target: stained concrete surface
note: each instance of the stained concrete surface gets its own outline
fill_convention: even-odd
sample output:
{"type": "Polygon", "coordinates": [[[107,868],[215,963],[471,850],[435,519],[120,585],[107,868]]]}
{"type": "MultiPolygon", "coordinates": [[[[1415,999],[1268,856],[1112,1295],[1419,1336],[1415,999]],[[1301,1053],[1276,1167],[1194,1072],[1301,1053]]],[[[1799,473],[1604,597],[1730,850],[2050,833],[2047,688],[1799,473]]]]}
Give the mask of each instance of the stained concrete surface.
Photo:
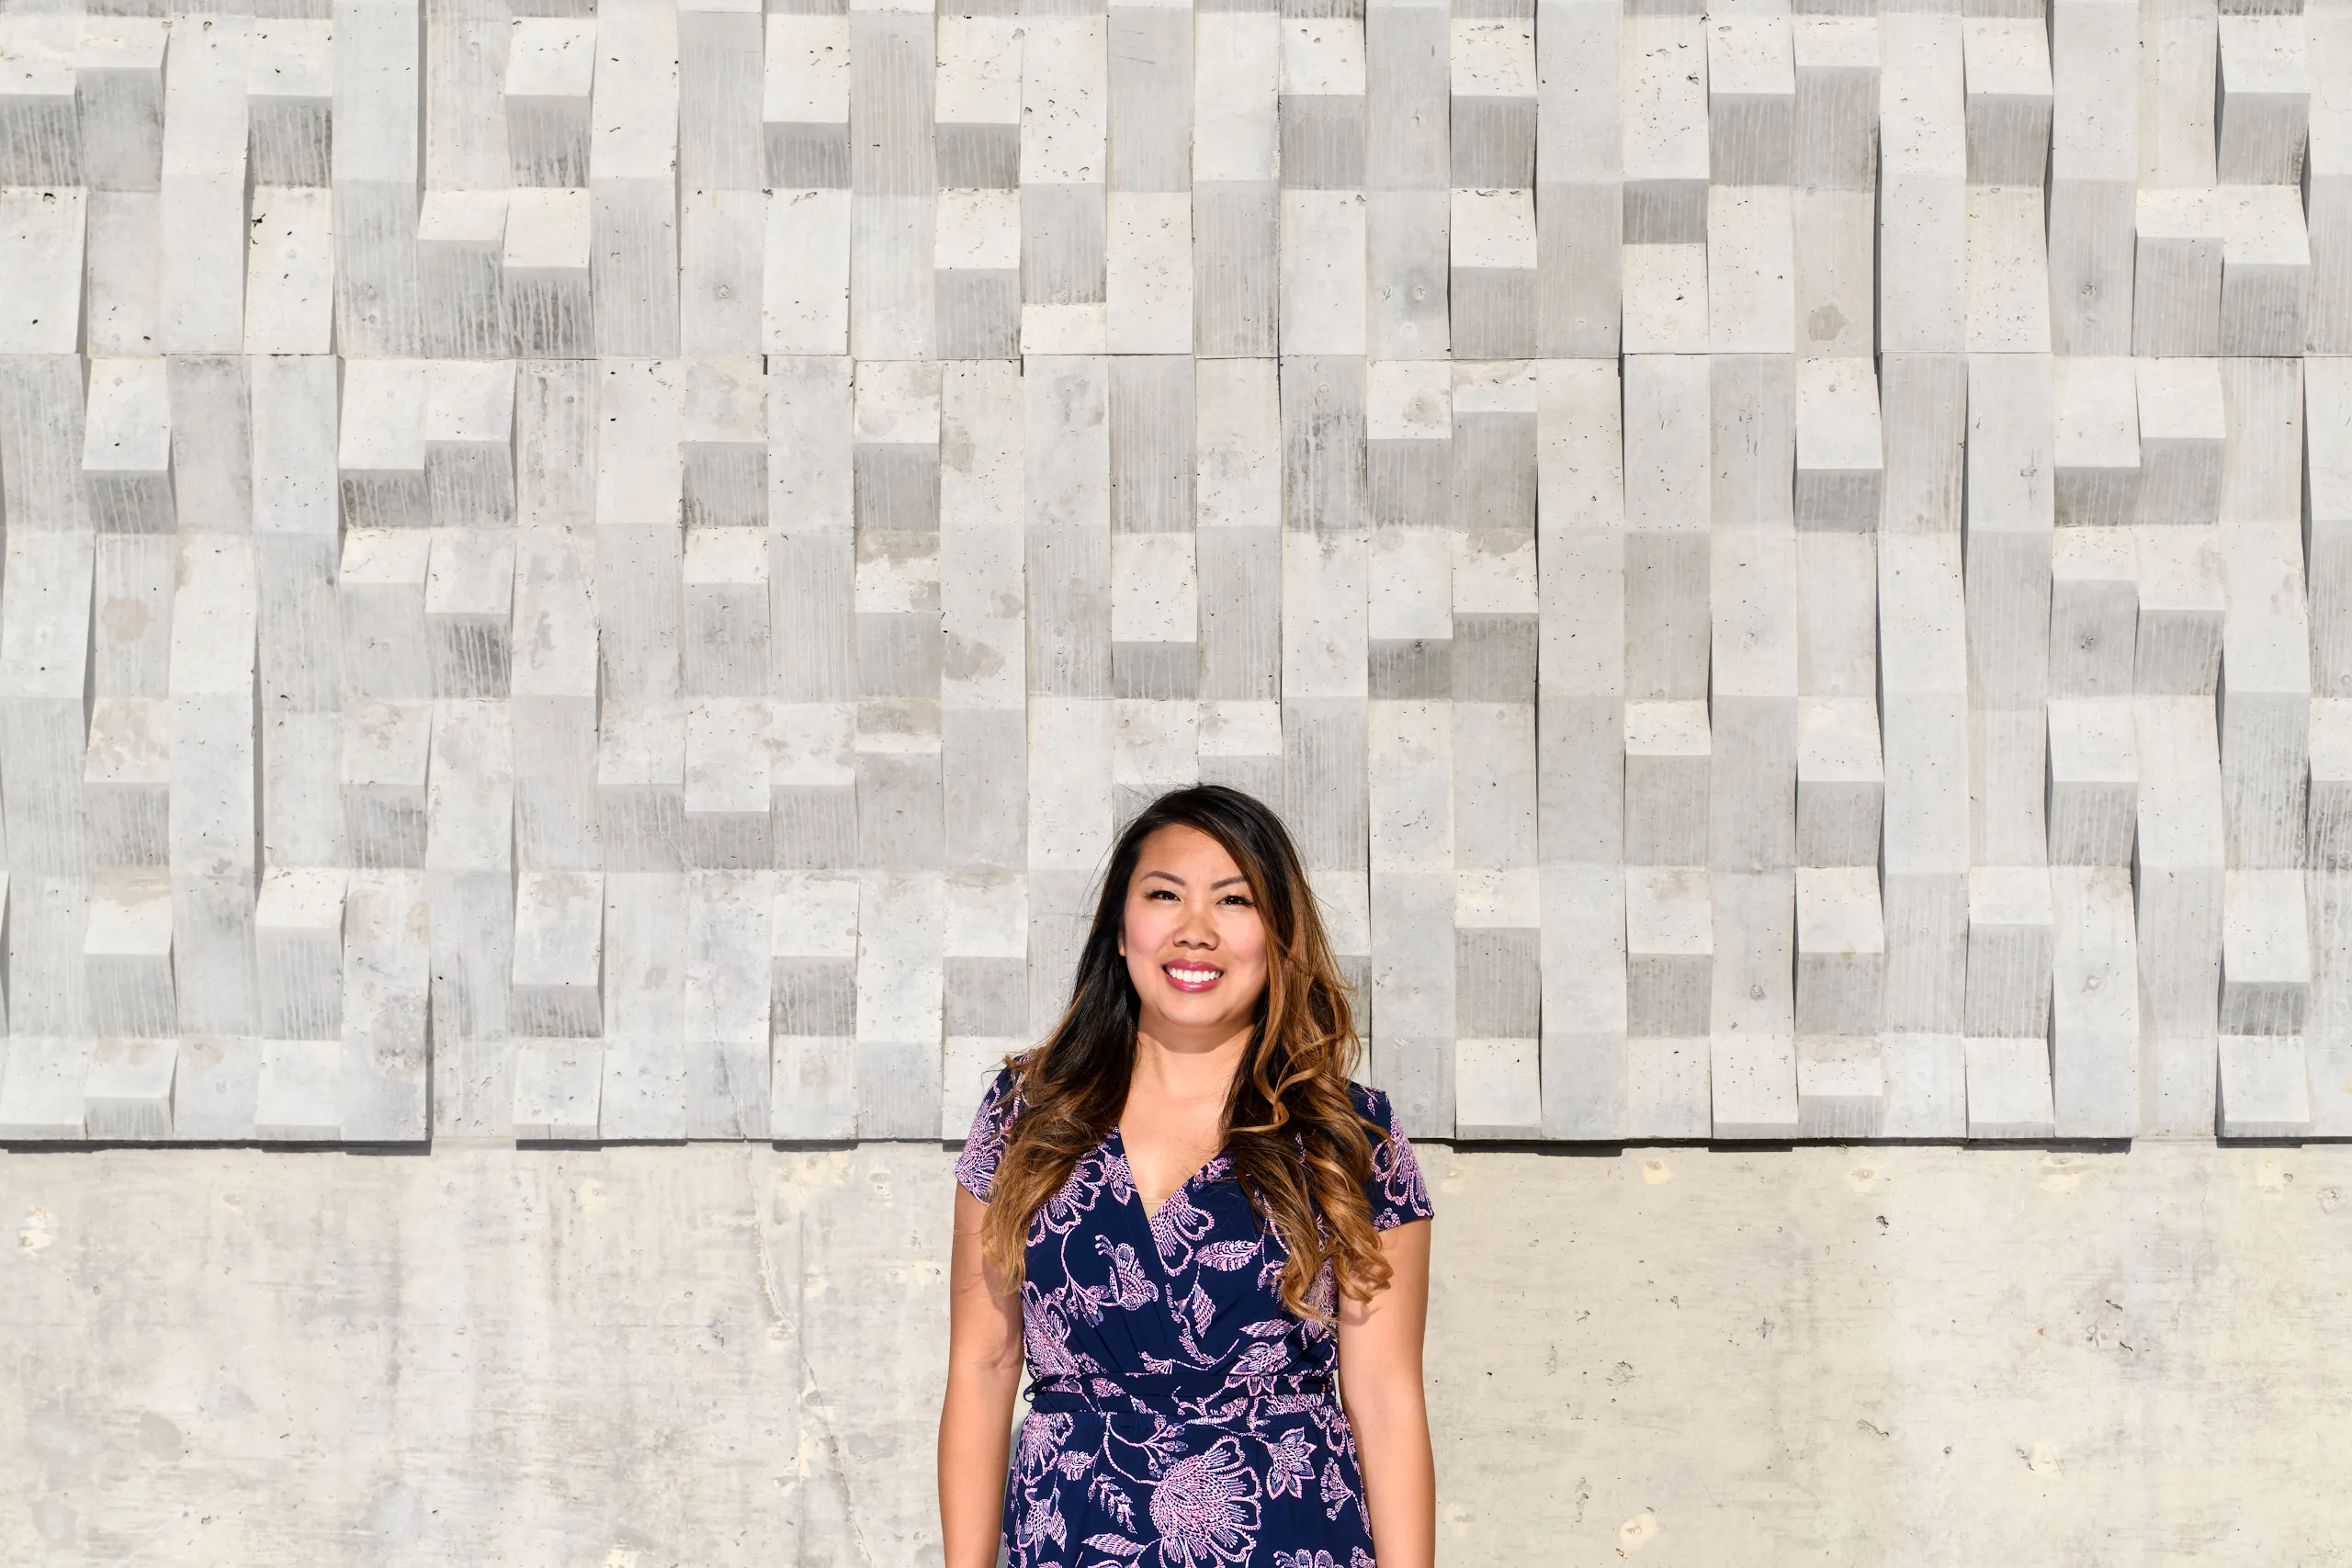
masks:
{"type": "MultiPolygon", "coordinates": [[[[909,1565],[937,1562],[931,1449],[944,1346],[950,1151],[904,1143],[815,1151],[739,1145],[552,1150],[444,1144],[429,1157],[224,1150],[0,1154],[0,1563],[909,1565]]],[[[2352,1149],[2143,1144],[2127,1153],[1915,1146],[1637,1149],[1599,1156],[1422,1146],[1438,1202],[1430,1371],[1444,1563],[1951,1565],[2352,1562],[2344,1412],[2352,1391],[2352,1149]]]]}

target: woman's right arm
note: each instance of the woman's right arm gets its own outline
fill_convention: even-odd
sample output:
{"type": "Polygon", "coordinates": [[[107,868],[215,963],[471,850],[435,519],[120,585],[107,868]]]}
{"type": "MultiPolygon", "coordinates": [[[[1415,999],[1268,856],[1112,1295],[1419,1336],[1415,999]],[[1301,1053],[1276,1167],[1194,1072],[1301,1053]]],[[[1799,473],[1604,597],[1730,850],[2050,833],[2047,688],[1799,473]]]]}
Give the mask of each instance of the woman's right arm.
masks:
{"type": "Polygon", "coordinates": [[[995,1568],[999,1559],[1003,1499],[1009,1460],[1012,1412],[1023,1367],[1022,1316],[1019,1293],[1008,1290],[1001,1271],[984,1258],[979,1233],[988,1207],[961,1185],[956,1189],[954,1235],[949,1280],[951,1292],[949,1363],[938,1438],[938,1478],[945,1568],[995,1568]]]}

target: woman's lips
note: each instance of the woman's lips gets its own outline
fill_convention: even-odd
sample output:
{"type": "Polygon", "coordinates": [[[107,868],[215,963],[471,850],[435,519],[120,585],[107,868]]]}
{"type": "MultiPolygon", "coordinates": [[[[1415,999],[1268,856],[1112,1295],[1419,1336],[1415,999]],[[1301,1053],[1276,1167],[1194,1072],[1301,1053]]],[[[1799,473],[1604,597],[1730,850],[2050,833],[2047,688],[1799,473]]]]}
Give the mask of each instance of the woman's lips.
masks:
{"type": "Polygon", "coordinates": [[[1161,967],[1176,989],[1188,992],[1203,992],[1214,987],[1221,978],[1223,971],[1212,965],[1165,964],[1161,967]]]}

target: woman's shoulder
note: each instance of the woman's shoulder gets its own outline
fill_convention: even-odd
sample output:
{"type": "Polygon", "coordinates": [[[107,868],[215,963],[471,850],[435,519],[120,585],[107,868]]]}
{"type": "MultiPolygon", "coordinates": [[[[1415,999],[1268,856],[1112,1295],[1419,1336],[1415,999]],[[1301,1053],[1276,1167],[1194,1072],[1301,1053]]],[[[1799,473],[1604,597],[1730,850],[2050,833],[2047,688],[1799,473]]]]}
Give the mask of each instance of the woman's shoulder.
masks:
{"type": "Polygon", "coordinates": [[[1040,1047],[1033,1046],[1025,1050],[1012,1054],[998,1067],[991,1077],[983,1093],[981,1102],[983,1111],[1009,1116],[1023,1103],[1021,1089],[1023,1072],[1034,1060],[1040,1047]]]}
{"type": "Polygon", "coordinates": [[[1389,1098],[1385,1091],[1363,1085],[1351,1079],[1347,1086],[1351,1104],[1357,1113],[1386,1130],[1394,1130],[1393,1111],[1389,1098]]]}

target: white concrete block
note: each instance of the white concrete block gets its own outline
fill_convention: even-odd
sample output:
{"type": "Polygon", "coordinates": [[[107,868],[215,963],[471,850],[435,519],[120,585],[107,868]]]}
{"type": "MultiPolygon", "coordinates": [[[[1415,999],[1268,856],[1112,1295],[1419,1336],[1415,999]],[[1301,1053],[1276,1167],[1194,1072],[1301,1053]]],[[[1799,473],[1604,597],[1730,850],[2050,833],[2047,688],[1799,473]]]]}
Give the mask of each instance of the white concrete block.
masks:
{"type": "Polygon", "coordinates": [[[2126,868],[2110,866],[2090,868],[2057,864],[2049,872],[2054,915],[2054,949],[2050,1058],[2056,1137],[2114,1138],[2133,1136],[2141,1126],[2139,976],[2132,882],[2126,868]]]}
{"type": "Polygon", "coordinates": [[[2300,870],[2229,870],[2224,878],[2220,1028],[2223,1035],[2301,1035],[2308,1014],[2313,966],[2304,873],[2300,870]]]}
{"type": "Polygon", "coordinates": [[[602,1081],[604,1074],[603,1047],[595,1041],[559,1041],[519,1045],[514,1055],[513,1122],[517,1141],[594,1141],[599,1136],[602,1081]]]}
{"type": "Polygon", "coordinates": [[[2299,1036],[2223,1036],[2219,1047],[2218,1131],[2222,1137],[2267,1138],[2299,1138],[2311,1132],[2312,1109],[2306,1045],[2299,1036]]]}
{"type": "Polygon", "coordinates": [[[515,1030],[520,1033],[547,1037],[597,1036],[604,1032],[603,1006],[605,884],[602,875],[584,872],[525,872],[517,879],[512,1006],[515,1030]]]}
{"type": "Polygon", "coordinates": [[[2217,176],[2222,184],[2292,186],[2300,182],[2310,129],[2312,87],[2303,24],[2290,15],[2230,15],[2218,17],[2219,78],[2217,85],[2217,176]]]}
{"type": "Polygon", "coordinates": [[[0,1139],[15,1142],[80,1141],[85,1137],[85,1094],[94,1044],[88,1038],[41,1036],[20,1032],[6,1039],[0,1060],[6,1070],[0,1073],[0,1139]]]}
{"type": "Polygon", "coordinates": [[[345,713],[339,776],[347,844],[356,867],[420,867],[424,863],[433,708],[426,703],[371,703],[352,705],[345,713]]]}
{"type": "Polygon", "coordinates": [[[1702,702],[1628,703],[1624,708],[1625,787],[1625,850],[1628,864],[1695,865],[1706,863],[1712,759],[1707,705],[1702,702]]]}
{"type": "Polygon", "coordinates": [[[1885,1115],[1886,1076],[1883,1051],[1877,1037],[1800,1036],[1796,1043],[1796,1076],[1799,1104],[1798,1137],[1849,1141],[1879,1137],[1885,1115]]]}
{"type": "Polygon", "coordinates": [[[344,1049],[340,1042],[307,1040],[263,1040],[260,1048],[260,1066],[253,1130],[253,1138],[265,1143],[335,1143],[344,1139],[343,1091],[344,1049]]]}
{"type": "Polygon", "coordinates": [[[2053,361],[2056,426],[2055,522],[2061,526],[2111,526],[2130,524],[2136,519],[2142,465],[2137,401],[2137,378],[2132,360],[2062,355],[2053,361]]]}
{"type": "Polygon", "coordinates": [[[1992,186],[2041,186],[2050,150],[2052,95],[2052,64],[2045,28],[2039,18],[2018,17],[1970,17],[1962,22],[1968,177],[1971,184],[1992,186]]]}
{"type": "Polygon", "coordinates": [[[2225,626],[2227,592],[2218,527],[2155,526],[2137,529],[2138,590],[2134,686],[2143,694],[2211,694],[2217,688],[2225,626]]]}
{"type": "Polygon", "coordinates": [[[2352,701],[2317,698],[2311,704],[2308,734],[2308,796],[2306,852],[2308,864],[2313,871],[2352,871],[2352,701]]]}
{"type": "Polygon", "coordinates": [[[175,1040],[99,1039],[93,1043],[83,1091],[85,1134],[94,1141],[154,1142],[170,1138],[173,1088],[179,1043],[175,1040]]]}
{"type": "Polygon", "coordinates": [[[266,1038],[315,1040],[340,1038],[343,1013],[344,912],[347,874],[337,868],[273,869],[263,879],[254,911],[255,954],[261,1003],[261,1026],[266,1038]]]}
{"type": "Polygon", "coordinates": [[[2043,1139],[2055,1135],[2048,1042],[2044,1038],[1970,1038],[1966,1042],[1968,1100],[1968,1136],[1972,1139],[2043,1139]]]}
{"type": "Polygon", "coordinates": [[[1796,873],[1796,1015],[1798,1034],[1877,1037],[1882,1021],[1885,933],[1876,870],[1872,867],[1801,868],[1796,873]]]}
{"type": "Polygon", "coordinates": [[[2290,356],[2306,343],[2312,281],[2312,254],[2301,198],[2293,186],[2245,185],[2221,187],[2216,194],[2222,231],[2218,352],[2230,356],[2290,356]]]}
{"type": "Polygon", "coordinates": [[[177,1003],[174,980],[172,888],[167,874],[143,869],[104,874],[91,890],[88,922],[82,943],[83,964],[89,988],[89,1015],[96,1033],[110,1036],[164,1037],[176,1032],[177,1003]]]}
{"type": "Polygon", "coordinates": [[[2134,841],[2139,776],[2135,726],[2130,701],[2122,698],[2052,698],[2048,705],[2048,862],[2053,866],[2129,866],[2134,841]]]}
{"type": "Polygon", "coordinates": [[[1714,962],[1713,912],[1709,874],[1702,869],[1634,867],[1626,871],[1625,914],[1627,968],[1627,1028],[1629,1034],[1649,1038],[1702,1037],[1710,1006],[1714,962]]]}
{"type": "Polygon", "coordinates": [[[1875,865],[1879,860],[1885,797],[1885,773],[1881,752],[1877,706],[1869,697],[1809,699],[1800,704],[1796,757],[1797,862],[1805,866],[1875,865]]]}
{"type": "Polygon", "coordinates": [[[1798,528],[1874,532],[1878,525],[1884,476],[1884,458],[1876,377],[1869,359],[1823,358],[1804,359],[1797,367],[1795,424],[1795,515],[1798,528]]]}
{"type": "Polygon", "coordinates": [[[2046,1039],[2050,1010],[2054,914],[2048,872],[2040,867],[1973,867],[1968,874],[1969,918],[1966,1017],[1969,1036],[2046,1039]]]}
{"type": "Polygon", "coordinates": [[[2136,355],[2165,356],[2210,355],[2220,352],[2220,305],[2225,231],[2216,192],[2210,187],[2141,189],[2136,198],[2132,350],[2136,355]]]}

